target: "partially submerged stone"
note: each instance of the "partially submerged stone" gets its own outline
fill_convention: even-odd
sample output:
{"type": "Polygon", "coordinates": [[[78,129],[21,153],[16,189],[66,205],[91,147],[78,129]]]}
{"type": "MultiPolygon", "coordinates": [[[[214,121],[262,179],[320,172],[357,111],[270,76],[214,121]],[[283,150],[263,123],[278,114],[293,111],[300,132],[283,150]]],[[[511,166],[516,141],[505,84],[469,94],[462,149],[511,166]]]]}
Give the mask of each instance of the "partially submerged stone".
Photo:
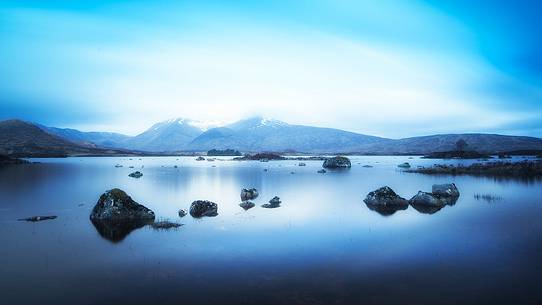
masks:
{"type": "Polygon", "coordinates": [[[350,168],[351,164],[350,160],[346,157],[342,156],[337,156],[335,157],[329,158],[325,160],[322,166],[325,168],[350,168]]]}
{"type": "Polygon", "coordinates": [[[269,202],[270,203],[264,204],[261,206],[264,208],[275,208],[280,207],[281,201],[279,197],[278,196],[274,196],[269,202]]]}
{"type": "Polygon", "coordinates": [[[408,207],[408,201],[405,199],[399,196],[388,186],[385,186],[369,193],[363,201],[368,205],[375,206],[398,207],[408,207]]]}
{"type": "Polygon", "coordinates": [[[139,178],[143,176],[143,174],[141,172],[137,171],[134,172],[129,174],[129,177],[135,178],[139,178]]]}
{"type": "Polygon", "coordinates": [[[404,163],[398,165],[399,168],[410,168],[411,166],[408,162],[404,162],[404,163]]]}
{"type": "Polygon", "coordinates": [[[206,159],[204,157],[200,156],[197,158],[196,157],[196,161],[203,161],[206,159]]]}
{"type": "Polygon", "coordinates": [[[247,210],[252,208],[256,205],[253,202],[249,201],[244,201],[239,204],[240,208],[241,207],[245,210],[247,210]]]}
{"type": "Polygon", "coordinates": [[[300,162],[299,161],[298,166],[306,166],[306,163],[300,162]]]}
{"type": "Polygon", "coordinates": [[[240,196],[242,201],[251,200],[257,198],[259,194],[257,190],[254,188],[246,189],[242,188],[240,196]]]}
{"type": "Polygon", "coordinates": [[[190,214],[192,217],[199,218],[207,216],[208,217],[213,217],[218,215],[217,211],[218,207],[216,203],[206,200],[197,200],[193,202],[192,203],[190,209],[190,214]]]}
{"type": "Polygon", "coordinates": [[[326,173],[326,170],[325,169],[321,169],[316,172],[318,173],[326,173]]]}
{"type": "Polygon", "coordinates": [[[435,195],[445,197],[459,197],[460,194],[455,184],[453,183],[450,183],[446,184],[434,184],[432,187],[432,193],[435,195]]]}
{"type": "Polygon", "coordinates": [[[138,220],[147,221],[154,221],[155,215],[153,211],[136,202],[122,190],[115,188],[116,189],[109,190],[102,194],[92,211],[90,215],[91,220],[123,221],[133,221],[138,220]]]}
{"type": "Polygon", "coordinates": [[[183,217],[187,215],[187,213],[184,209],[180,209],[178,212],[179,217],[183,217]]]}
{"type": "Polygon", "coordinates": [[[49,215],[51,216],[34,216],[26,218],[20,219],[17,220],[20,221],[35,222],[47,220],[52,220],[57,218],[57,216],[53,215],[49,215]]]}

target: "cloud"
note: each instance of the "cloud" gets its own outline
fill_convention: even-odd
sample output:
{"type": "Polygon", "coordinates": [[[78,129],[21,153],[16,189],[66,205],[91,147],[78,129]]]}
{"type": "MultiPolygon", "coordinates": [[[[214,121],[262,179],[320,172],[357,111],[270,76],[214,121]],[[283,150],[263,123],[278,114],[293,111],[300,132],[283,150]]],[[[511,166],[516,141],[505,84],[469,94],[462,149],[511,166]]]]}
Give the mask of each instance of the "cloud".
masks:
{"type": "Polygon", "coordinates": [[[468,25],[431,6],[418,3],[400,4],[384,1],[377,6],[348,2],[321,2],[317,4],[252,4],[224,5],[217,1],[200,4],[182,4],[182,10],[170,1],[159,5],[99,5],[95,7],[15,8],[0,10],[2,21],[0,41],[5,47],[0,50],[0,92],[5,113],[60,124],[91,129],[103,128],[136,134],[157,121],[177,116],[203,120],[229,121],[256,114],[271,116],[293,123],[318,125],[392,137],[400,137],[441,132],[486,131],[503,130],[503,126],[518,126],[538,115],[540,88],[504,71],[476,50],[476,33],[468,25]],[[77,121],[85,111],[90,115],[77,121]]]}

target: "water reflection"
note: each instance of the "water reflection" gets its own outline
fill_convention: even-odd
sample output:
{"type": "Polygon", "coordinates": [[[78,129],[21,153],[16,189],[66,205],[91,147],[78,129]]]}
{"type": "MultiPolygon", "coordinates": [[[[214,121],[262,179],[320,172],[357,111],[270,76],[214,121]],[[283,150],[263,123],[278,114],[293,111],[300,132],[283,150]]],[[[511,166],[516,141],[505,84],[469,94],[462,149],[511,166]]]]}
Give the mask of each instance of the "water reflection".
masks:
{"type": "Polygon", "coordinates": [[[131,232],[135,230],[143,227],[153,222],[152,220],[140,221],[118,222],[95,220],[90,220],[101,237],[114,243],[118,243],[125,239],[131,232]]]}
{"type": "Polygon", "coordinates": [[[408,205],[404,206],[395,206],[377,205],[373,205],[365,203],[365,204],[369,209],[378,213],[383,216],[390,216],[396,213],[397,211],[402,210],[406,210],[408,207],[408,205]]]}

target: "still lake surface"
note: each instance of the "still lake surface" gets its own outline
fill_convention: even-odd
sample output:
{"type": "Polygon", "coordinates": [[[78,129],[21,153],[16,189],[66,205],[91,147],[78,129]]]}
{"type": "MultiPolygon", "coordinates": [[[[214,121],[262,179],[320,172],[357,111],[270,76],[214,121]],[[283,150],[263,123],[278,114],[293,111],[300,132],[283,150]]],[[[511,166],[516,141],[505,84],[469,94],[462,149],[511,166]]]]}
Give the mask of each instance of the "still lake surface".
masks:
{"type": "Polygon", "coordinates": [[[317,173],[322,161],[303,161],[308,166],[298,167],[298,161],[243,162],[233,161],[196,161],[191,157],[32,159],[40,164],[0,167],[0,304],[287,304],[542,304],[542,180],[514,180],[464,176],[428,176],[398,171],[397,164],[409,161],[413,166],[449,163],[468,163],[473,161],[445,161],[403,157],[351,157],[351,170],[317,173]],[[144,227],[112,240],[102,236],[89,220],[90,212],[102,192],[115,187],[123,189],[136,201],[153,210],[158,218],[184,223],[181,228],[165,231],[144,227]],[[385,185],[392,187],[399,195],[408,199],[421,190],[430,191],[432,184],[455,182],[461,194],[457,203],[428,215],[411,208],[385,216],[369,209],[362,201],[368,192],[385,185]],[[194,219],[189,215],[179,219],[178,209],[188,210],[191,202],[199,198],[218,202],[218,217],[194,219]],[[260,194],[253,209],[246,211],[239,207],[241,188],[256,187],[260,194]],[[16,220],[35,215],[58,215],[58,219],[32,223],[16,220]],[[281,198],[282,206],[275,209],[261,208],[273,195],[281,198]],[[502,198],[491,202],[475,199],[475,194],[491,194],[502,198]],[[138,180],[127,176],[136,169],[145,175],[138,180]]]}

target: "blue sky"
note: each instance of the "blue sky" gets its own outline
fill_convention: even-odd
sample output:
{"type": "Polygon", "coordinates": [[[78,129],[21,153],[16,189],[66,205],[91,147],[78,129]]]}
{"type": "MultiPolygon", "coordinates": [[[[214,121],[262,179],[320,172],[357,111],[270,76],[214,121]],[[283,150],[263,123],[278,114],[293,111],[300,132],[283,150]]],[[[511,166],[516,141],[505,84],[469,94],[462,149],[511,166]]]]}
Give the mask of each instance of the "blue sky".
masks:
{"type": "Polygon", "coordinates": [[[50,125],[88,130],[105,130],[136,134],[156,122],[173,117],[187,117],[198,120],[227,122],[253,115],[262,115],[294,123],[330,127],[394,138],[439,133],[482,132],[542,136],[542,22],[537,15],[542,7],[534,1],[346,1],[157,1],[2,1],[0,5],[0,119],[15,117],[50,125]]]}

